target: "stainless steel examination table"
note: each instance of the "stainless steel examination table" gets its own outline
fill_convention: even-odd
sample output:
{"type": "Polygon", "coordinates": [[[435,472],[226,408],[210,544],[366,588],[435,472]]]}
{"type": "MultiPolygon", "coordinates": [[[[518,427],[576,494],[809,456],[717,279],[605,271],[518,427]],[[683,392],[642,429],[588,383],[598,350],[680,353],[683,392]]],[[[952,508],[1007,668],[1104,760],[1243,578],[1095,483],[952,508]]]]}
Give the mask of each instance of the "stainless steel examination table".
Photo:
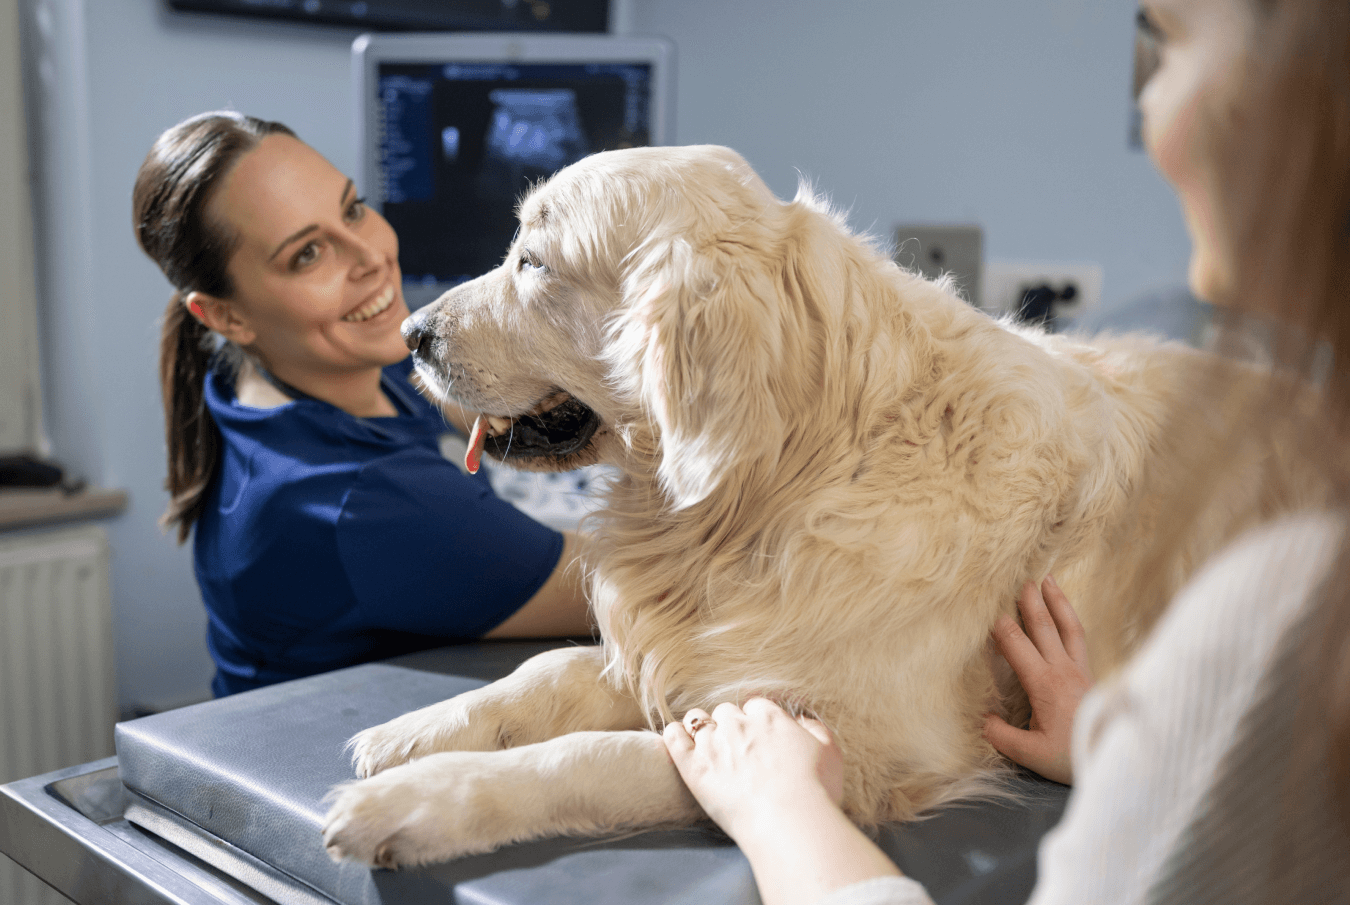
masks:
{"type": "MultiPolygon", "coordinates": [[[[344,742],[358,730],[498,678],[550,643],[496,642],[445,648],[323,675],[118,724],[118,756],[0,786],[0,850],[80,905],[111,903],[304,903],[310,905],[465,903],[488,905],[643,903],[686,905],[759,902],[748,864],[736,848],[711,828],[646,833],[615,840],[557,839],[512,846],[498,852],[416,870],[380,871],[330,862],[322,846],[323,797],[334,784],[353,778],[344,742]]],[[[1029,776],[1019,779],[1024,802],[1014,806],[989,803],[949,808],[928,820],[884,830],[879,841],[904,872],[924,882],[939,905],[1024,902],[1034,881],[1036,844],[1062,813],[1067,789],[1029,776]]]]}

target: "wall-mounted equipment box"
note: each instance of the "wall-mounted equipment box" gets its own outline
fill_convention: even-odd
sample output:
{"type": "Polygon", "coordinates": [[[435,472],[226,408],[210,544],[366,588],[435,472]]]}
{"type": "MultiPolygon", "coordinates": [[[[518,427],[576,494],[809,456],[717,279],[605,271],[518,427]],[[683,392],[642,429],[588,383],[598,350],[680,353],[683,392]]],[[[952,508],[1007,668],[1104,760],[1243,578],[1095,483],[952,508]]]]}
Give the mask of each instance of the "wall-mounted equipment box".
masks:
{"type": "Polygon", "coordinates": [[[893,260],[900,265],[934,279],[949,273],[954,278],[959,293],[970,303],[979,306],[982,299],[982,271],[983,235],[980,225],[916,224],[903,224],[895,227],[893,260]]]}

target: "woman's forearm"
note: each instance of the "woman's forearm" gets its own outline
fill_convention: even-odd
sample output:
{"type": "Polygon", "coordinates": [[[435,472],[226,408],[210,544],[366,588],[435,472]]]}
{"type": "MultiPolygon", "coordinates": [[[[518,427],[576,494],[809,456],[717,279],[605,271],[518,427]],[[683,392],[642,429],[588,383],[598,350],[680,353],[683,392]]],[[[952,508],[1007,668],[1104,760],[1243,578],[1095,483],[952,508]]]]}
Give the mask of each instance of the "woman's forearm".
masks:
{"type": "Polygon", "coordinates": [[[793,807],[768,810],[757,816],[755,825],[739,833],[738,843],[751,865],[764,905],[811,905],[832,892],[860,881],[881,876],[899,876],[900,872],[893,862],[823,794],[818,801],[796,802],[793,807]]]}

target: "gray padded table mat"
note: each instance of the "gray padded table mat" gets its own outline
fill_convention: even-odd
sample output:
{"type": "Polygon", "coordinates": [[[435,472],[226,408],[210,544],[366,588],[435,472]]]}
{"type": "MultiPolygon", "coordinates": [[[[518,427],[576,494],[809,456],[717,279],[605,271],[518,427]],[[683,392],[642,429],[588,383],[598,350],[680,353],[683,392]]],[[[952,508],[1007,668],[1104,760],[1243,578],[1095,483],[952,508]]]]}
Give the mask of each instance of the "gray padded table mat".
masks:
{"type": "MultiPolygon", "coordinates": [[[[759,902],[749,866],[737,849],[712,827],[645,833],[616,840],[556,839],[515,845],[493,853],[413,870],[390,872],[330,861],[320,839],[327,792],[336,784],[354,778],[344,744],[357,731],[504,676],[519,661],[558,642],[497,642],[438,649],[383,663],[359,666],[121,723],[116,732],[119,769],[130,796],[128,819],[205,860],[280,903],[353,905],[443,903],[522,905],[529,903],[653,903],[659,905],[759,902]]],[[[1060,816],[1067,789],[1029,777],[1018,782],[1024,801],[1016,806],[985,803],[951,808],[925,821],[883,830],[879,842],[906,873],[924,882],[939,905],[1024,903],[1034,881],[1036,843],[1060,816]]]]}

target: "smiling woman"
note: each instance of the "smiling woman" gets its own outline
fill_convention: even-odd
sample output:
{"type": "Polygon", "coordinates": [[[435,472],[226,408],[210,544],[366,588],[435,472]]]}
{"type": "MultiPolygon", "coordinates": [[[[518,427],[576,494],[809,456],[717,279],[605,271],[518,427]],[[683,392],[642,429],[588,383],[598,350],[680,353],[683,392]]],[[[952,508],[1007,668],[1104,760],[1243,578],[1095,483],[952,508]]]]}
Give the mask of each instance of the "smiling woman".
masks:
{"type": "MultiPolygon", "coordinates": [[[[401,296],[397,238],[386,221],[357,198],[354,185],[314,150],[290,135],[267,135],[232,168],[207,209],[208,219],[230,225],[235,242],[229,266],[233,292],[229,298],[199,290],[189,291],[186,301],[210,328],[242,348],[249,348],[273,378],[357,415],[391,416],[397,412],[372,374],[408,355],[398,327],[409,312],[401,296]]],[[[251,373],[243,383],[257,382],[251,373]]]]}
{"type": "Polygon", "coordinates": [[[194,566],[209,617],[208,645],[218,668],[213,688],[217,696],[452,641],[488,636],[557,636],[589,633],[587,606],[575,557],[576,539],[536,523],[494,495],[485,475],[467,475],[440,454],[443,436],[463,429],[460,414],[430,405],[409,383],[408,351],[399,329],[409,312],[402,297],[397,238],[389,224],[357,196],[353,183],[284,126],[228,112],[195,116],[160,135],[138,173],[133,199],[137,239],[175,288],[163,325],[161,359],[171,500],[163,522],[177,528],[180,542],[194,534],[194,566]]]}

